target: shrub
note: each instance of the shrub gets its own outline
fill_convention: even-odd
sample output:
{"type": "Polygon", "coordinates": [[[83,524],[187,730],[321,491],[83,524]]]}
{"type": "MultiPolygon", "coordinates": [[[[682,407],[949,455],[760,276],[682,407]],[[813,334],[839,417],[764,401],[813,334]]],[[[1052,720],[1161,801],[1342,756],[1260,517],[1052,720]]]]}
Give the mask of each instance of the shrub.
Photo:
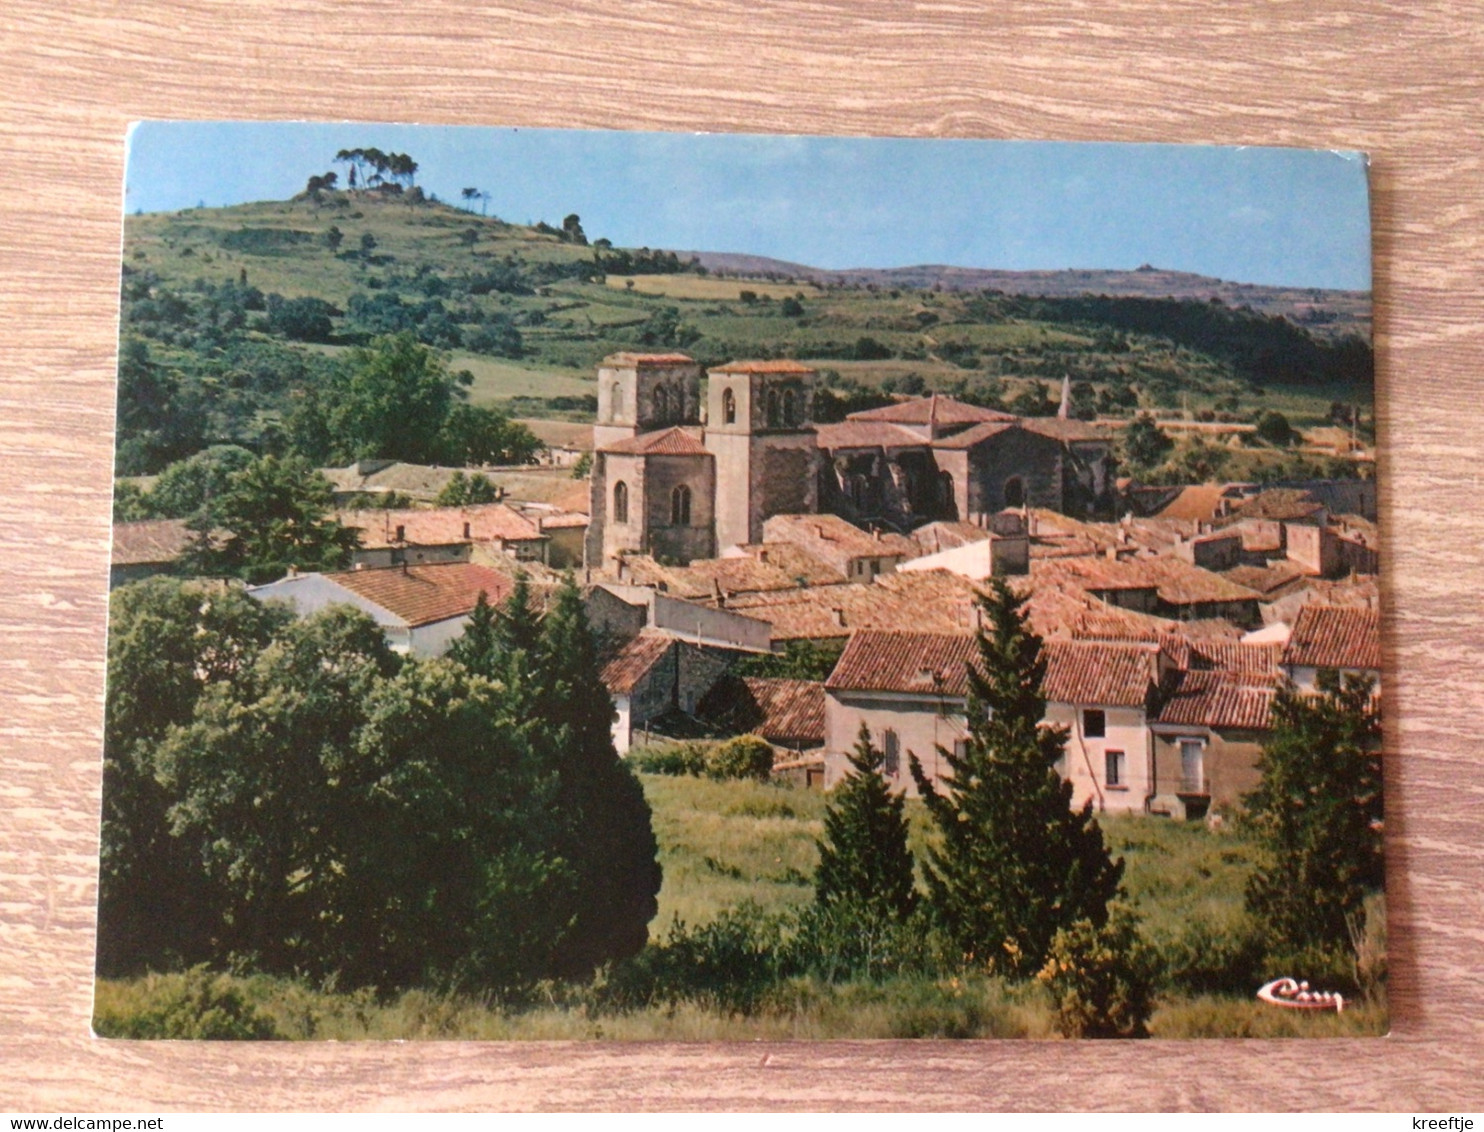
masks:
{"type": "Polygon", "coordinates": [[[1182,925],[1177,935],[1161,944],[1159,950],[1165,985],[1192,994],[1212,993],[1251,994],[1259,983],[1265,947],[1265,935],[1255,920],[1241,912],[1224,918],[1226,922],[1212,923],[1206,914],[1196,915],[1182,925]]]}
{"type": "Polygon", "coordinates": [[[699,777],[707,772],[707,758],[705,748],[695,743],[684,743],[676,745],[643,750],[630,757],[631,765],[640,772],[673,776],[690,775],[699,777]]]}
{"type": "Polygon", "coordinates": [[[771,746],[759,736],[748,734],[729,739],[712,749],[706,761],[706,774],[715,779],[754,779],[767,782],[771,774],[773,763],[773,752],[771,746]]]}
{"type": "Polygon", "coordinates": [[[180,974],[151,975],[121,994],[100,995],[95,1008],[94,1027],[99,1036],[132,1039],[227,1040],[269,1039],[280,1037],[272,1020],[251,1004],[229,976],[211,973],[202,965],[180,974]]]}
{"type": "Polygon", "coordinates": [[[1136,917],[1124,906],[1112,908],[1108,923],[1099,929],[1090,919],[1080,919],[1067,928],[1059,929],[1053,939],[1047,960],[1037,978],[1053,995],[1057,1030],[1066,1038],[1147,1038],[1147,1022],[1153,1008],[1154,957],[1138,937],[1136,917]]]}

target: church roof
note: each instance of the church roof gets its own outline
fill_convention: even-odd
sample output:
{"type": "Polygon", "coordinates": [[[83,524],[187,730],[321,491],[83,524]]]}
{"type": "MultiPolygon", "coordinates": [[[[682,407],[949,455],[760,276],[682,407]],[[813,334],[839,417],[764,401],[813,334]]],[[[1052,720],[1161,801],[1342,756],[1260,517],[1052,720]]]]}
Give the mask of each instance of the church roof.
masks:
{"type": "Polygon", "coordinates": [[[966,449],[1008,430],[1021,426],[1018,418],[1005,417],[984,421],[950,436],[939,438],[933,441],[933,447],[943,449],[966,449]]]}
{"type": "Polygon", "coordinates": [[[812,367],[791,359],[737,360],[712,368],[709,372],[716,373],[794,374],[810,374],[816,372],[812,367]]]}
{"type": "Polygon", "coordinates": [[[849,421],[876,421],[915,425],[934,423],[940,426],[950,426],[992,421],[1014,421],[1019,419],[1012,414],[973,405],[949,397],[933,395],[849,414],[849,421]]]}
{"type": "Polygon", "coordinates": [[[657,455],[707,455],[707,449],[697,438],[677,425],[660,431],[646,433],[605,446],[602,451],[611,453],[657,455]]]}
{"type": "Polygon", "coordinates": [[[646,353],[618,352],[604,358],[602,364],[607,366],[628,367],[666,366],[694,364],[694,359],[687,355],[679,353],[646,353]]]}
{"type": "Polygon", "coordinates": [[[1065,442],[1099,441],[1104,442],[1112,442],[1109,433],[1081,420],[1041,417],[1043,418],[1024,418],[1020,424],[1027,430],[1065,442]]]}
{"type": "Polygon", "coordinates": [[[926,447],[928,441],[920,434],[893,423],[849,419],[843,422],[815,425],[816,445],[822,449],[926,447]]]}

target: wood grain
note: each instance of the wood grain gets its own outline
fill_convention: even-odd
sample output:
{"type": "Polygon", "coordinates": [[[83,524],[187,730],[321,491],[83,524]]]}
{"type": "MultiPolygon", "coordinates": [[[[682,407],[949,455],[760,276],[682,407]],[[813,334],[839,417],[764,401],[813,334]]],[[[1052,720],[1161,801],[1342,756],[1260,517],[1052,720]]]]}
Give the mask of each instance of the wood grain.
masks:
{"type": "Polygon", "coordinates": [[[19,1110],[625,1108],[1372,1108],[1481,1108],[1481,878],[1479,711],[1484,701],[1478,408],[1484,403],[1484,136],[1480,132],[1484,10],[1477,1],[1156,0],[757,4],[740,0],[476,3],[423,0],[131,3],[10,0],[0,11],[0,458],[0,1065],[0,1106],[19,1110]],[[1364,149],[1373,155],[1387,656],[1395,676],[1387,687],[1394,1036],[1377,1042],[901,1043],[688,1046],[411,1044],[260,1046],[113,1043],[89,1037],[122,156],[126,122],[145,117],[317,118],[540,126],[1283,144],[1364,149]]]}

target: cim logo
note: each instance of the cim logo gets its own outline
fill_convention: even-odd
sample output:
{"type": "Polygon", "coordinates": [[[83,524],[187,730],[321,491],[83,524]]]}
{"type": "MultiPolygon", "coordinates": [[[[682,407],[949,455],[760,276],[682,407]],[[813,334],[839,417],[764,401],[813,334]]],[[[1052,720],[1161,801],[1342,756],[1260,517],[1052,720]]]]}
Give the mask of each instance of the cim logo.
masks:
{"type": "Polygon", "coordinates": [[[1299,981],[1286,976],[1264,984],[1257,992],[1257,998],[1269,1004],[1290,1009],[1323,1010],[1333,1009],[1338,1013],[1344,1010],[1344,997],[1338,993],[1311,990],[1308,981],[1299,981]]]}

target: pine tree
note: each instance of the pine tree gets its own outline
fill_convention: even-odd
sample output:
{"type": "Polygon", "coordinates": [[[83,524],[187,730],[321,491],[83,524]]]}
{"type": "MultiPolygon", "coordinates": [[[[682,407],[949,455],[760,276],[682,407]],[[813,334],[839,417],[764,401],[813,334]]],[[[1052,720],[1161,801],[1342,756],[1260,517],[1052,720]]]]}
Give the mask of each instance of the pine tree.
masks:
{"type": "Polygon", "coordinates": [[[558,802],[565,825],[562,856],[573,865],[578,885],[578,909],[574,924],[556,958],[557,974],[580,978],[604,962],[636,954],[647,942],[649,921],[656,915],[661,876],[650,808],[637,779],[617,755],[612,740],[613,703],[601,680],[595,639],[578,589],[569,575],[543,620],[532,678],[534,685],[534,716],[549,728],[560,779],[558,802]]]}
{"type": "Polygon", "coordinates": [[[1040,639],[1028,630],[1017,599],[999,578],[979,600],[985,622],[978,635],[978,661],[969,666],[968,718],[970,735],[962,753],[942,751],[953,777],[936,788],[913,755],[910,768],[941,839],[929,852],[924,871],[932,914],[967,959],[1023,978],[1041,968],[1057,930],[1085,918],[1098,928],[1107,921],[1107,904],[1119,891],[1124,862],[1112,860],[1088,801],[1079,811],[1071,807],[1072,787],[1055,771],[1067,738],[1063,730],[1040,726],[1046,704],[1041,690],[1046,668],[1040,639]]]}
{"type": "Polygon", "coordinates": [[[881,773],[885,755],[871,744],[869,729],[863,722],[856,746],[848,757],[853,771],[833,792],[824,819],[824,840],[818,843],[819,859],[814,878],[816,903],[823,906],[846,905],[900,921],[910,918],[918,899],[914,884],[913,859],[908,846],[908,830],[902,795],[892,793],[881,773]]]}
{"type": "Polygon", "coordinates": [[[1249,883],[1246,900],[1251,911],[1268,926],[1274,938],[1293,948],[1345,948],[1363,913],[1363,898],[1383,885],[1381,768],[1379,755],[1380,725],[1369,680],[1325,674],[1317,696],[1305,696],[1288,687],[1280,692],[1273,705],[1273,730],[1259,761],[1260,787],[1246,799],[1252,826],[1265,851],[1265,861],[1249,883]]]}
{"type": "Polygon", "coordinates": [[[491,679],[499,673],[501,656],[497,611],[490,604],[485,592],[481,591],[462,635],[450,645],[447,655],[473,673],[491,679]]]}

